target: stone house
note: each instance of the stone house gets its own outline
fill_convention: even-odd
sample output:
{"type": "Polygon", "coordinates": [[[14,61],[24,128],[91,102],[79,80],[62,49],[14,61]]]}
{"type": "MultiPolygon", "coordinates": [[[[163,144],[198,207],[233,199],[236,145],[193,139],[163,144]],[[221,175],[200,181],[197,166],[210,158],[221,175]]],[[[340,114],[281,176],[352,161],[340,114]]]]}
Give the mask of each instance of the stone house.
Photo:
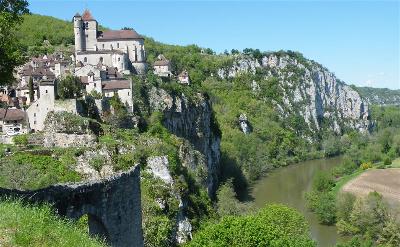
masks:
{"type": "Polygon", "coordinates": [[[55,79],[51,79],[49,80],[41,80],[39,87],[39,98],[28,107],[26,111],[28,116],[30,129],[34,131],[38,131],[43,130],[44,126],[44,122],[46,117],[49,112],[54,110],[56,91],[56,86],[55,79]]]}
{"type": "Polygon", "coordinates": [[[188,85],[190,84],[190,79],[189,74],[187,70],[182,71],[178,76],[178,79],[181,84],[185,84],[188,85]]]}
{"type": "Polygon", "coordinates": [[[119,95],[118,96],[123,104],[124,103],[127,107],[129,112],[133,112],[132,86],[132,81],[130,80],[111,80],[107,81],[103,81],[103,96],[107,98],[111,98],[115,95],[119,95]]]}
{"type": "Polygon", "coordinates": [[[22,134],[28,132],[27,124],[26,123],[26,114],[23,110],[15,108],[0,108],[0,133],[4,135],[11,136],[22,134]]]}
{"type": "Polygon", "coordinates": [[[154,63],[153,67],[154,71],[154,75],[155,74],[161,77],[171,77],[172,75],[172,69],[171,62],[165,58],[161,53],[157,58],[157,59],[154,63]]]}
{"type": "Polygon", "coordinates": [[[101,63],[110,67],[114,67],[124,74],[129,74],[132,72],[139,74],[144,74],[147,66],[146,61],[146,55],[144,47],[144,38],[138,34],[135,30],[112,30],[102,31],[98,30],[98,24],[89,11],[85,10],[82,16],[78,13],[73,17],[75,42],[75,62],[81,62],[85,65],[88,64],[95,65],[101,63]]]}

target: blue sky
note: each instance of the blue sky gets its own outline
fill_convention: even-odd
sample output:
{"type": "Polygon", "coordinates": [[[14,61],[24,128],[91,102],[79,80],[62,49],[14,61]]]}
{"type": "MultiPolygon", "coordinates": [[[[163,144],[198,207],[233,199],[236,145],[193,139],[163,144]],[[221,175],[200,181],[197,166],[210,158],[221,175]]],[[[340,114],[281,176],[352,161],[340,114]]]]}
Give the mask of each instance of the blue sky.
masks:
{"type": "Polygon", "coordinates": [[[195,44],[220,52],[234,48],[241,50],[246,47],[257,48],[263,51],[286,50],[295,50],[320,63],[332,71],[341,79],[350,84],[400,89],[400,66],[399,62],[400,52],[400,1],[260,1],[254,2],[244,1],[134,1],[88,0],[84,1],[70,0],[29,0],[31,12],[70,20],[76,12],[82,12],[86,8],[90,9],[94,17],[104,26],[115,29],[127,26],[132,27],[140,33],[165,43],[182,45],[195,44]]]}

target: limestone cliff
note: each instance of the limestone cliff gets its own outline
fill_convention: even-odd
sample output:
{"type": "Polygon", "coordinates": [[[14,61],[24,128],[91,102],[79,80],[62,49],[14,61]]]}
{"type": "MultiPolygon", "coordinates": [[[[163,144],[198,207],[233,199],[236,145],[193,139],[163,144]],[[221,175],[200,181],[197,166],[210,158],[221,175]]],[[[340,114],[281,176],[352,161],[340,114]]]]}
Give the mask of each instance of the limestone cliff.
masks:
{"type": "Polygon", "coordinates": [[[205,184],[210,195],[214,194],[217,188],[219,167],[220,151],[220,134],[217,125],[214,121],[213,114],[210,102],[203,94],[196,94],[189,100],[184,94],[178,95],[169,93],[165,90],[153,87],[149,93],[149,100],[151,111],[159,111],[163,113],[164,117],[163,123],[166,128],[174,134],[187,140],[192,144],[197,151],[204,155],[206,162],[194,162],[194,156],[181,150],[182,155],[187,156],[187,161],[185,165],[190,169],[195,171],[200,169],[199,164],[205,164],[207,173],[205,184]]]}
{"type": "MultiPolygon", "coordinates": [[[[297,113],[301,115],[311,131],[315,132],[323,128],[329,128],[339,134],[348,129],[354,129],[364,132],[369,130],[370,124],[369,107],[367,101],[360,96],[358,92],[354,90],[343,82],[336,78],[336,76],[321,65],[313,61],[306,59],[299,54],[290,52],[286,53],[281,52],[265,54],[261,59],[256,59],[251,56],[240,55],[235,57],[231,67],[223,68],[219,69],[218,74],[219,78],[233,78],[241,74],[262,74],[265,79],[274,77],[278,80],[282,96],[281,100],[275,102],[275,106],[283,118],[290,114],[297,113]]],[[[253,81],[251,86],[254,91],[260,90],[257,81],[253,81]]]]}

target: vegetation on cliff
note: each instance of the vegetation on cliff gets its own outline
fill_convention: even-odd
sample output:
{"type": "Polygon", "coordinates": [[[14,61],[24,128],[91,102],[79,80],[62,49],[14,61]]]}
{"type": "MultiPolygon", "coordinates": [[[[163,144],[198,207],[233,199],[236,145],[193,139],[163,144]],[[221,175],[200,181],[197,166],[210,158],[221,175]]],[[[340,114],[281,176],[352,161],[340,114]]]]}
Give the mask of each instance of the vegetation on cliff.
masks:
{"type": "Polygon", "coordinates": [[[282,205],[268,205],[255,214],[246,216],[232,216],[224,217],[219,223],[207,225],[195,235],[194,239],[187,245],[191,247],[212,246],[218,247],[229,246],[265,246],[278,247],[282,246],[295,247],[309,247],[316,246],[315,242],[310,238],[308,225],[303,216],[293,209],[287,207],[282,205]]]}
{"type": "Polygon", "coordinates": [[[24,247],[37,246],[84,247],[94,247],[107,246],[101,241],[90,237],[86,229],[82,229],[78,224],[59,218],[48,205],[28,205],[18,201],[2,200],[0,203],[0,246],[19,246],[24,247]]]}

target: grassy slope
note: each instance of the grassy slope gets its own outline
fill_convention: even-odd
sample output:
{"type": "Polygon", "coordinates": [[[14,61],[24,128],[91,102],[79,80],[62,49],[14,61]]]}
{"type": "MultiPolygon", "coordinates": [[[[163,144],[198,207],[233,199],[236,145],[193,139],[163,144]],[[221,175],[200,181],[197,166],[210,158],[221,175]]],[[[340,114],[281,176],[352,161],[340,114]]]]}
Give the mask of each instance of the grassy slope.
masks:
{"type": "Polygon", "coordinates": [[[48,246],[69,247],[104,246],[106,245],[97,240],[90,238],[88,234],[72,222],[60,219],[52,212],[49,206],[28,206],[24,205],[20,202],[4,201],[0,201],[0,246],[39,246],[43,247],[48,246]]]}

